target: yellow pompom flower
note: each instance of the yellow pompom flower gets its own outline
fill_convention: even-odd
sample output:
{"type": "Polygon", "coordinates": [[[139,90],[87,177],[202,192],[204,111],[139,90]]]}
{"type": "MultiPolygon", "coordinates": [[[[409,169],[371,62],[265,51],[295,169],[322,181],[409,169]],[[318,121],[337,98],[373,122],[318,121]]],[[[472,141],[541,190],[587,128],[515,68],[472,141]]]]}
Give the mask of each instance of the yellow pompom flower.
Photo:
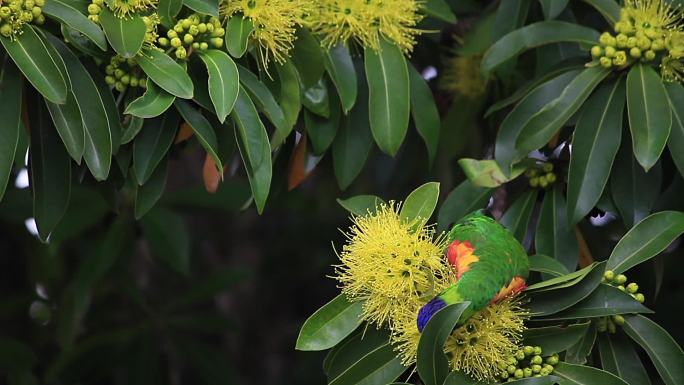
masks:
{"type": "Polygon", "coordinates": [[[110,9],[117,17],[121,18],[125,18],[129,16],[134,13],[147,11],[156,8],[157,0],[105,0],[105,2],[110,9]]]}
{"type": "Polygon", "coordinates": [[[417,24],[423,17],[419,12],[419,2],[412,0],[318,0],[317,9],[310,17],[308,24],[312,30],[322,36],[322,44],[329,48],[341,42],[345,43],[351,39],[365,47],[376,51],[380,49],[380,38],[384,38],[396,45],[405,53],[411,52],[415,43],[415,39],[422,31],[415,28],[417,24]]]}
{"type": "Polygon", "coordinates": [[[443,256],[443,238],[439,237],[433,241],[434,231],[433,227],[424,227],[415,222],[407,222],[399,217],[399,206],[390,201],[390,205],[380,205],[375,212],[353,217],[353,224],[346,235],[347,241],[339,255],[341,264],[336,267],[336,278],[342,285],[342,292],[352,301],[363,301],[363,318],[379,326],[388,325],[392,328],[398,315],[409,310],[414,316],[421,306],[447,286],[452,277],[450,270],[443,256]]]}
{"type": "Polygon", "coordinates": [[[486,90],[487,81],[482,75],[480,71],[480,66],[481,56],[477,55],[473,56],[452,56],[448,57],[444,60],[443,71],[440,84],[443,89],[451,93],[456,93],[469,98],[476,98],[483,94],[486,90]]]}
{"type": "Polygon", "coordinates": [[[304,18],[310,11],[313,4],[312,0],[225,0],[221,3],[220,10],[221,15],[227,17],[237,16],[247,18],[252,22],[254,29],[251,35],[251,39],[258,44],[259,48],[260,61],[264,68],[267,68],[268,63],[271,59],[278,63],[284,63],[294,45],[296,28],[304,24],[304,18]]]}
{"type": "Polygon", "coordinates": [[[465,324],[454,330],[447,340],[445,347],[445,352],[450,360],[450,365],[453,370],[463,372],[480,381],[493,381],[500,371],[499,363],[504,362],[519,349],[522,334],[525,329],[524,321],[529,318],[528,313],[522,306],[521,295],[513,295],[505,298],[498,302],[491,304],[467,320],[465,324]]]}

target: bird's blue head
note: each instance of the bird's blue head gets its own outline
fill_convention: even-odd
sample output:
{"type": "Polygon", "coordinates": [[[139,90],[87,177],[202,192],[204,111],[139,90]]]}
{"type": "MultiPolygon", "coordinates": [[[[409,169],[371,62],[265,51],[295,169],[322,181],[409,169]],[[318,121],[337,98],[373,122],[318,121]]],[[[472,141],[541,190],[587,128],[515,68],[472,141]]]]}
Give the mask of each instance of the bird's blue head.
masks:
{"type": "Polygon", "coordinates": [[[445,307],[446,303],[440,297],[435,297],[429,302],[423,306],[421,308],[418,313],[417,322],[418,331],[422,332],[428,322],[436,312],[445,307]]]}

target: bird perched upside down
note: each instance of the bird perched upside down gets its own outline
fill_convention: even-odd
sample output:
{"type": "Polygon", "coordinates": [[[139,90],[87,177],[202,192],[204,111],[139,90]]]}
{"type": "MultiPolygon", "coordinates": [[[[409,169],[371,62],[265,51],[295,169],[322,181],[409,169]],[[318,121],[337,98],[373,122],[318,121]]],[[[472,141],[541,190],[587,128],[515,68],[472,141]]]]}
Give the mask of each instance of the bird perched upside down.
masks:
{"type": "Polygon", "coordinates": [[[504,227],[485,215],[480,210],[465,217],[452,228],[448,236],[447,259],[456,272],[457,282],[443,291],[420,309],[417,318],[417,326],[421,332],[434,314],[447,305],[470,301],[470,305],[460,317],[458,324],[462,324],[475,313],[488,305],[505,297],[524,290],[529,268],[527,254],[522,246],[504,227]]]}

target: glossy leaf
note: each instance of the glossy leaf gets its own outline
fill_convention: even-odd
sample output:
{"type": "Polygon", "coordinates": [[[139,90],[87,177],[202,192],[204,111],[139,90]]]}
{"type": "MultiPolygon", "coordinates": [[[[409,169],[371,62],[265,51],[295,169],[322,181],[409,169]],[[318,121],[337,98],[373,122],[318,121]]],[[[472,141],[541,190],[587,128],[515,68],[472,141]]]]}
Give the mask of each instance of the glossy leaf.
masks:
{"type": "Polygon", "coordinates": [[[617,289],[611,286],[602,284],[598,286],[596,290],[583,300],[568,309],[545,318],[557,320],[571,319],[592,318],[617,314],[638,313],[652,313],[652,311],[638,302],[628,294],[617,289]]]}
{"type": "Polygon", "coordinates": [[[649,356],[665,384],[670,385],[681,384],[684,380],[684,352],[674,339],[660,326],[642,315],[625,316],[626,323],[623,327],[624,332],[644,349],[649,356]]]}
{"type": "Polygon", "coordinates": [[[286,124],[282,127],[278,127],[273,135],[270,145],[274,148],[282,143],[292,131],[293,127],[297,122],[301,107],[301,96],[299,75],[294,65],[290,61],[283,64],[275,66],[278,74],[279,88],[278,103],[282,109],[286,124]]]}
{"type": "Polygon", "coordinates": [[[487,51],[484,56],[481,63],[481,68],[484,73],[489,73],[497,67],[512,58],[526,50],[537,47],[549,44],[563,42],[571,42],[582,43],[591,45],[595,44],[598,39],[598,32],[592,29],[577,24],[560,21],[545,21],[531,24],[511,32],[495,42],[487,51]]]}
{"type": "Polygon", "coordinates": [[[154,256],[162,261],[177,272],[185,275],[189,273],[190,253],[190,240],[187,227],[182,218],[177,214],[171,211],[159,208],[155,208],[147,213],[140,222],[146,242],[147,241],[154,256]]]}
{"type": "Polygon", "coordinates": [[[412,64],[408,64],[410,84],[410,93],[411,113],[413,121],[419,134],[422,138],[427,148],[428,156],[430,166],[434,161],[438,147],[441,123],[439,113],[435,104],[432,92],[425,81],[412,64]]]}
{"type": "Polygon", "coordinates": [[[143,118],[152,118],[160,115],[163,113],[173,104],[175,97],[162,89],[153,82],[149,82],[143,95],[134,100],[128,104],[124,113],[143,118]]]}
{"type": "Polygon", "coordinates": [[[183,0],[159,0],[157,7],[157,13],[159,14],[160,20],[162,25],[169,29],[173,28],[177,14],[179,13],[181,9],[183,4],[183,0]]]}
{"type": "Polygon", "coordinates": [[[86,36],[102,50],[106,51],[108,47],[105,35],[98,25],[91,21],[69,3],[58,0],[45,1],[42,11],[47,15],[55,19],[86,36]]]}
{"type": "Polygon", "coordinates": [[[445,0],[426,0],[421,6],[422,11],[427,15],[444,21],[450,23],[456,23],[456,17],[449,6],[445,0]]]}
{"type": "MultiPolygon", "coordinates": [[[[561,276],[548,279],[528,286],[526,290],[529,291],[539,291],[552,290],[571,286],[579,282],[594,269],[597,267],[595,263],[584,268],[561,276]]],[[[534,256],[530,257],[531,264],[534,256]]]]}
{"type": "Polygon", "coordinates": [[[195,136],[205,150],[212,158],[220,173],[223,169],[223,163],[218,154],[218,143],[216,135],[212,126],[201,113],[191,106],[189,102],[177,99],[173,102],[184,121],[188,123],[192,129],[195,136]]]}
{"type": "Polygon", "coordinates": [[[439,231],[443,231],[449,226],[459,220],[464,216],[476,210],[484,207],[492,194],[492,189],[474,186],[470,181],[466,180],[450,192],[440,209],[438,215],[438,225],[439,231]]]}
{"type": "Polygon", "coordinates": [[[376,143],[382,151],[392,156],[396,155],[403,141],[407,131],[410,107],[410,86],[407,66],[405,58],[399,47],[381,38],[380,43],[380,48],[378,52],[367,48],[364,55],[366,76],[368,82],[369,96],[369,116],[371,130],[376,143]]]}
{"type": "Polygon", "coordinates": [[[271,155],[271,150],[265,128],[259,118],[255,106],[242,86],[233,110],[232,116],[235,121],[235,133],[239,150],[249,178],[253,196],[259,213],[263,211],[270,187],[272,174],[271,155]]]}
{"type": "Polygon", "coordinates": [[[623,237],[614,248],[608,260],[607,269],[612,270],[617,274],[627,271],[634,266],[643,262],[655,256],[665,249],[670,243],[684,233],[684,213],[673,211],[663,211],[651,215],[646,218],[637,224],[628,232],[623,237]]]}
{"type": "Polygon", "coordinates": [[[590,384],[613,385],[629,385],[613,374],[589,366],[568,364],[560,361],[554,368],[554,375],[555,375],[561,378],[560,385],[585,385],[590,384]]]}
{"type": "Polygon", "coordinates": [[[532,212],[536,203],[539,190],[531,189],[516,199],[510,207],[506,211],[500,220],[500,222],[519,242],[523,242],[527,233],[532,212]]]}
{"type": "Polygon", "coordinates": [[[3,52],[0,70],[0,101],[0,116],[2,116],[2,121],[0,125],[0,201],[2,201],[13,168],[15,155],[18,145],[20,135],[21,123],[22,87],[22,79],[18,69],[7,55],[3,52]]]}
{"type": "Polygon", "coordinates": [[[306,109],[304,111],[304,120],[307,133],[312,145],[314,154],[322,154],[332,145],[341,123],[341,109],[337,95],[331,92],[330,97],[329,117],[325,118],[320,117],[306,109]]]}
{"type": "Polygon", "coordinates": [[[250,35],[254,29],[254,26],[250,19],[238,15],[230,18],[226,24],[226,31],[225,42],[227,51],[235,58],[239,58],[243,56],[247,49],[250,35]]]}
{"type": "Polygon", "coordinates": [[[110,44],[115,51],[120,55],[126,58],[134,57],[138,53],[142,47],[145,36],[146,28],[145,24],[140,16],[133,14],[125,18],[118,17],[111,12],[108,7],[101,7],[101,11],[99,15],[99,21],[110,44]]]}
{"type": "Polygon", "coordinates": [[[624,380],[630,385],[651,385],[651,382],[638,354],[629,340],[621,334],[601,333],[598,337],[598,344],[602,368],[624,380]]]}
{"type": "Polygon", "coordinates": [[[684,152],[680,150],[684,147],[684,88],[678,83],[675,82],[667,84],[666,88],[673,121],[671,130],[667,144],[675,164],[677,167],[681,175],[684,175],[684,152]]]}
{"type": "Polygon", "coordinates": [[[596,340],[597,332],[597,328],[596,323],[592,322],[582,337],[574,345],[567,349],[564,359],[564,362],[571,364],[581,364],[583,365],[587,363],[587,357],[590,355],[596,340]]]}
{"type": "Polygon", "coordinates": [[[55,104],[49,101],[46,103],[54,124],[70,156],[80,165],[83,156],[85,144],[85,133],[79,108],[73,93],[70,92],[68,96],[65,104],[55,104]]]}
{"type": "Polygon", "coordinates": [[[331,379],[328,384],[333,385],[375,384],[385,384],[390,383],[397,379],[406,369],[402,364],[392,345],[388,342],[365,355],[336,377],[331,379]]]}
{"type": "Polygon", "coordinates": [[[345,114],[349,112],[356,103],[358,88],[356,72],[348,49],[344,44],[341,43],[324,52],[324,62],[325,68],[337,90],[345,114]]]}
{"type": "Polygon", "coordinates": [[[239,91],[239,76],[237,68],[234,62],[227,54],[222,51],[211,49],[210,50],[202,51],[199,56],[205,64],[209,75],[208,84],[209,92],[218,120],[222,123],[230,112],[231,112],[239,91]]]}
{"type": "Polygon", "coordinates": [[[646,172],[655,165],[667,142],[672,124],[672,116],[667,94],[660,77],[649,65],[639,64],[631,68],[627,77],[627,101],[630,130],[632,136],[634,156],[646,172]]]}
{"type": "Polygon", "coordinates": [[[555,259],[544,255],[537,254],[529,257],[529,271],[535,271],[556,276],[562,276],[569,273],[566,267],[555,259]]]}
{"type": "Polygon", "coordinates": [[[593,7],[601,13],[610,25],[614,25],[620,18],[620,5],[616,2],[612,0],[582,0],[593,7]]]}
{"type": "Polygon", "coordinates": [[[545,19],[549,20],[555,18],[564,10],[568,3],[568,0],[539,0],[540,4],[541,4],[545,19]]]}
{"type": "Polygon", "coordinates": [[[297,29],[297,38],[295,46],[292,52],[292,60],[297,68],[303,84],[304,88],[307,89],[313,86],[322,79],[325,72],[324,59],[324,54],[325,48],[321,47],[320,43],[313,33],[304,28],[297,29]]]}
{"type": "Polygon", "coordinates": [[[350,213],[356,215],[362,216],[366,215],[370,212],[375,212],[376,208],[380,205],[386,203],[382,199],[376,196],[372,195],[357,195],[359,196],[354,196],[347,199],[337,199],[337,202],[350,213]]]}
{"type": "Polygon", "coordinates": [[[180,122],[180,116],[174,111],[170,111],[162,116],[155,118],[146,120],[140,133],[137,135],[133,145],[133,168],[138,185],[145,185],[153,174],[162,160],[164,159],[176,136],[180,122]]]}
{"type": "Polygon", "coordinates": [[[622,129],[622,119],[625,102],[625,83],[621,78],[616,81],[608,84],[599,89],[588,101],[579,119],[573,137],[572,150],[569,170],[567,211],[570,225],[573,225],[591,211],[598,201],[606,186],[612,165],[620,145],[622,129]]]}
{"type": "Polygon", "coordinates": [[[183,5],[201,14],[212,15],[210,16],[219,17],[219,2],[216,0],[183,0],[183,5]]]}
{"type": "Polygon", "coordinates": [[[365,356],[374,350],[386,344],[390,338],[389,333],[385,330],[380,330],[373,327],[369,328],[360,328],[335,346],[326,356],[323,366],[325,372],[329,380],[337,377],[348,368],[365,356]]]}
{"type": "Polygon", "coordinates": [[[574,305],[590,295],[599,284],[602,278],[605,265],[605,261],[601,263],[594,264],[588,274],[582,278],[580,282],[570,287],[560,288],[556,290],[550,290],[539,292],[533,292],[529,294],[531,301],[529,307],[530,313],[535,317],[547,316],[557,313],[574,305]]]}
{"type": "Polygon", "coordinates": [[[134,213],[135,211],[135,218],[138,220],[144,216],[158,202],[162,195],[166,186],[168,170],[168,159],[165,159],[160,162],[159,166],[154,169],[154,171],[146,183],[136,188],[134,213]]]}
{"type": "Polygon", "coordinates": [[[525,345],[539,346],[542,348],[544,355],[550,355],[554,353],[559,353],[565,351],[579,341],[586,333],[590,326],[590,322],[578,323],[562,327],[558,326],[551,326],[535,328],[531,328],[524,331],[523,338],[525,345]]]}
{"type": "Polygon", "coordinates": [[[125,144],[130,142],[138,135],[142,128],[144,123],[145,119],[135,116],[131,116],[124,120],[124,124],[122,126],[121,144],[125,144]]]}
{"type": "Polygon", "coordinates": [[[542,204],[535,237],[535,248],[537,253],[548,255],[553,257],[564,265],[568,271],[574,271],[577,265],[579,253],[577,241],[573,229],[568,226],[568,221],[566,213],[566,204],[563,197],[562,186],[556,186],[547,191],[542,204]]]}
{"type": "Polygon", "coordinates": [[[527,168],[527,166],[519,167],[514,167],[509,176],[505,176],[495,160],[479,160],[468,158],[461,158],[458,162],[468,179],[475,185],[481,187],[487,187],[492,188],[497,187],[514,179],[521,175],[527,168]]]}
{"type": "Polygon", "coordinates": [[[65,79],[60,68],[60,64],[48,53],[47,44],[36,32],[33,26],[27,26],[19,36],[13,41],[4,37],[0,37],[0,42],[14,62],[24,75],[24,76],[48,101],[58,104],[62,104],[66,102],[67,95],[68,91],[67,84],[68,79],[65,79]]]}
{"type": "Polygon", "coordinates": [[[404,201],[399,214],[402,219],[409,223],[416,221],[415,228],[420,227],[428,221],[432,215],[436,207],[439,196],[439,182],[428,182],[413,190],[404,201]]]}
{"type": "Polygon", "coordinates": [[[358,301],[354,302],[349,302],[344,294],[340,294],[318,310],[306,320],[301,329],[295,346],[296,350],[315,351],[328,349],[336,345],[356,329],[362,320],[361,317],[363,302],[358,301]]]}
{"type": "Polygon", "coordinates": [[[189,99],[193,98],[193,86],[192,81],[186,72],[184,68],[164,53],[153,49],[146,49],[141,56],[138,57],[138,62],[140,66],[150,79],[167,92],[180,98],[189,99]]]}
{"type": "Polygon", "coordinates": [[[265,114],[268,119],[275,126],[277,130],[284,131],[288,130],[288,124],[282,109],[271,92],[252,72],[245,68],[238,65],[239,77],[241,84],[248,93],[250,98],[259,110],[265,114]]]}
{"type": "Polygon", "coordinates": [[[526,153],[542,147],[555,135],[575,112],[579,109],[595,88],[610,72],[599,66],[594,66],[586,69],[579,73],[574,79],[570,81],[557,98],[554,99],[531,117],[524,125],[516,141],[516,149],[521,153],[526,153]]]}

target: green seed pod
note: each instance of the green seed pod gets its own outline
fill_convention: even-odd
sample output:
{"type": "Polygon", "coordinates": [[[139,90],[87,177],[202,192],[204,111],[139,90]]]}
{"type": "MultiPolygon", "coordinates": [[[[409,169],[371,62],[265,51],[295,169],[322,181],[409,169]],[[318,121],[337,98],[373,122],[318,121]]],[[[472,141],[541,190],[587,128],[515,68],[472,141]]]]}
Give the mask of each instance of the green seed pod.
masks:
{"type": "Polygon", "coordinates": [[[613,315],[612,317],[612,321],[617,325],[621,326],[625,324],[625,320],[623,316],[619,315],[613,315]]]}
{"type": "Polygon", "coordinates": [[[635,300],[639,302],[639,303],[643,303],[645,302],[645,298],[643,294],[642,293],[639,293],[635,294],[635,300]]]}
{"type": "Polygon", "coordinates": [[[626,288],[627,292],[633,294],[637,293],[639,288],[639,287],[636,283],[632,282],[626,286],[626,288]]]}
{"type": "Polygon", "coordinates": [[[601,57],[599,61],[600,65],[605,68],[611,68],[612,66],[612,61],[610,58],[603,56],[605,57],[601,57]]]}
{"type": "Polygon", "coordinates": [[[523,369],[516,369],[514,373],[514,377],[518,379],[519,379],[523,378],[524,374],[523,369]]]}
{"type": "Polygon", "coordinates": [[[194,39],[194,37],[190,34],[188,33],[183,36],[183,42],[188,45],[193,43],[194,39]]]}
{"type": "Polygon", "coordinates": [[[637,59],[641,57],[641,51],[640,49],[636,47],[632,47],[629,52],[631,57],[637,59]]]}
{"type": "Polygon", "coordinates": [[[618,283],[616,284],[621,285],[627,282],[627,278],[624,274],[620,274],[615,277],[615,283],[618,283]]]}
{"type": "Polygon", "coordinates": [[[533,373],[540,373],[541,369],[541,366],[536,364],[534,365],[532,365],[531,368],[533,373]]]}

